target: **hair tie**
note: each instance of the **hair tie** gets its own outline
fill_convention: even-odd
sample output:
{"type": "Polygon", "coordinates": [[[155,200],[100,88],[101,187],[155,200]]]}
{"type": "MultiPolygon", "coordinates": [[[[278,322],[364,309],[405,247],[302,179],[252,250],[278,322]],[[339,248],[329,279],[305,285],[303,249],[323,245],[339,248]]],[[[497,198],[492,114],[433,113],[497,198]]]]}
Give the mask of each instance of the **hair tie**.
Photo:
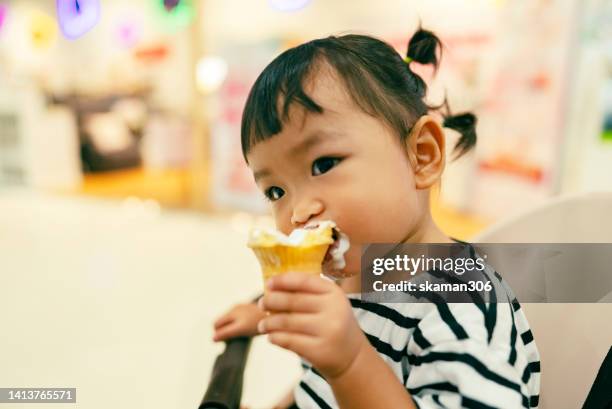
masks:
{"type": "Polygon", "coordinates": [[[408,64],[414,60],[410,57],[407,56],[403,58],[403,61],[407,64],[408,64]]]}

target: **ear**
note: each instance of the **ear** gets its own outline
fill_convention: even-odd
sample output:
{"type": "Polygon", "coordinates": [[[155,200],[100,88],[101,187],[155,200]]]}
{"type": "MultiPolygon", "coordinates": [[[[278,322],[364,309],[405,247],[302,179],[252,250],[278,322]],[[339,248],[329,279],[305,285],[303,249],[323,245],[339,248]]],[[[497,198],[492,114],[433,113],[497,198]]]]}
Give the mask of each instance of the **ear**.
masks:
{"type": "Polygon", "coordinates": [[[418,189],[428,189],[435,185],[440,179],[445,166],[445,135],[439,123],[432,117],[427,114],[419,118],[409,134],[406,142],[410,163],[412,164],[415,180],[415,187],[418,189]]]}

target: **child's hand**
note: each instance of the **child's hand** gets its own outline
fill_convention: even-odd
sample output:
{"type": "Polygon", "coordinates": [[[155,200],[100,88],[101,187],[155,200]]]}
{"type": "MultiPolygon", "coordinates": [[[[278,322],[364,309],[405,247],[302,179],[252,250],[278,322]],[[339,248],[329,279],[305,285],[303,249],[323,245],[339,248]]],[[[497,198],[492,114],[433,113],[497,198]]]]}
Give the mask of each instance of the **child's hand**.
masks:
{"type": "Polygon", "coordinates": [[[329,380],[344,373],[360,352],[364,344],[367,345],[367,341],[354,317],[350,304],[342,290],[333,283],[320,277],[296,273],[290,273],[271,278],[266,282],[267,290],[263,298],[259,300],[259,305],[262,309],[275,313],[261,320],[258,327],[260,333],[268,333],[270,342],[294,352],[307,360],[329,380]]]}
{"type": "Polygon", "coordinates": [[[234,307],[215,321],[214,326],[215,332],[213,336],[213,341],[222,341],[231,338],[241,336],[250,336],[257,335],[257,324],[265,315],[257,305],[252,302],[247,304],[239,304],[234,307]]]}

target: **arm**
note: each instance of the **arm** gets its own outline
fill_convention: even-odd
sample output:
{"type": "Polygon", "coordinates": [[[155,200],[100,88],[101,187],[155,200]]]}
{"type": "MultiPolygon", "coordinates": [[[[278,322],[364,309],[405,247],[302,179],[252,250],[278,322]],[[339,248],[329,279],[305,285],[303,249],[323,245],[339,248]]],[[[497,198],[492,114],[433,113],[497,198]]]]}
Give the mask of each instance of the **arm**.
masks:
{"type": "Polygon", "coordinates": [[[345,372],[334,378],[328,379],[340,408],[353,409],[370,408],[398,408],[415,409],[416,405],[408,392],[388,366],[370,344],[364,339],[364,344],[353,362],[345,372]]]}
{"type": "Polygon", "coordinates": [[[412,408],[416,407],[408,392],[384,361],[370,345],[354,317],[350,304],[341,289],[333,283],[318,277],[301,274],[288,274],[272,278],[267,283],[268,292],[259,303],[262,308],[275,313],[259,322],[259,331],[268,333],[270,342],[294,352],[306,359],[321,373],[331,386],[337,401],[342,409],[363,408],[371,409],[395,407],[412,408]]]}
{"type": "Polygon", "coordinates": [[[417,340],[411,339],[405,349],[412,369],[404,386],[369,343],[357,323],[345,296],[335,285],[317,277],[294,274],[287,274],[268,281],[268,292],[260,302],[261,307],[276,312],[259,323],[260,332],[268,332],[270,342],[295,352],[310,362],[329,383],[339,404],[343,409],[364,408],[414,407],[429,408],[473,406],[515,408],[537,406],[539,383],[539,358],[536,350],[531,354],[521,342],[522,335],[529,328],[524,320],[524,328],[516,326],[511,303],[481,306],[470,303],[431,305],[421,318],[417,328],[420,334],[417,340]]]}

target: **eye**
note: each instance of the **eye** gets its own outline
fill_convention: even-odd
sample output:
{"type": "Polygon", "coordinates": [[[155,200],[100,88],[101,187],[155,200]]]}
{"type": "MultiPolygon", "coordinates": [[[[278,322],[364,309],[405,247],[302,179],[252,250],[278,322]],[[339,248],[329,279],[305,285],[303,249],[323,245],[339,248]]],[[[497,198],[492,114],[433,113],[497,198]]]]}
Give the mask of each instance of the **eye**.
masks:
{"type": "Polygon", "coordinates": [[[269,187],[271,188],[266,189],[264,193],[267,199],[271,201],[275,201],[279,199],[284,195],[284,190],[276,186],[269,187]]]}
{"type": "Polygon", "coordinates": [[[315,160],[312,165],[312,175],[317,176],[325,173],[338,164],[341,160],[340,158],[330,157],[322,157],[315,160]]]}

